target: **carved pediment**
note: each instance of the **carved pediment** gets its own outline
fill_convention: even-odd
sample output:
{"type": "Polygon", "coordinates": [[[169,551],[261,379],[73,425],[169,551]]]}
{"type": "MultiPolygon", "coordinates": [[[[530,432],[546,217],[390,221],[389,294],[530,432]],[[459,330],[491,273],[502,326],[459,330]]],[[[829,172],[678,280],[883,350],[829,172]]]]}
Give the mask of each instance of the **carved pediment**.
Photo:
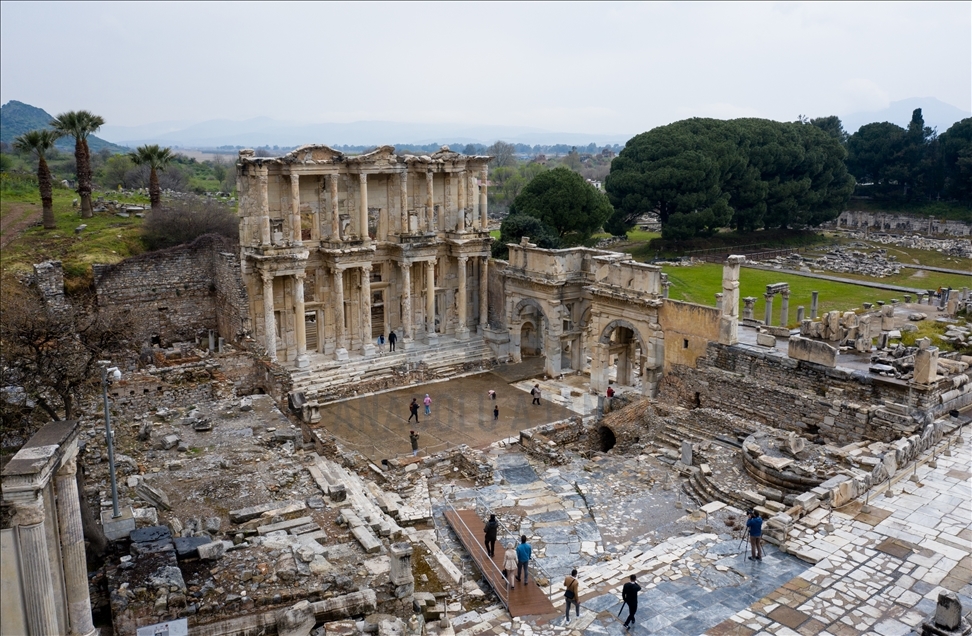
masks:
{"type": "Polygon", "coordinates": [[[281,157],[282,162],[289,163],[332,163],[344,159],[344,154],[325,145],[320,144],[302,146],[281,157]]]}

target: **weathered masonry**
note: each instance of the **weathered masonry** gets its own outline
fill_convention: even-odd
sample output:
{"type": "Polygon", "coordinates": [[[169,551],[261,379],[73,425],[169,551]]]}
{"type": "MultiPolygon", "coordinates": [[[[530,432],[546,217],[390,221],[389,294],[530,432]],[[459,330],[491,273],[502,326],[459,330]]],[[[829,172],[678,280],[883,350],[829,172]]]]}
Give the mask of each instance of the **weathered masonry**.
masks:
{"type": "Polygon", "coordinates": [[[490,239],[487,227],[486,182],[489,157],[460,155],[445,147],[430,156],[396,155],[393,147],[384,146],[361,156],[347,156],[324,145],[309,145],[278,158],[257,158],[252,151],[241,150],[237,166],[243,279],[247,289],[253,335],[271,358],[301,368],[309,366],[308,354],[316,352],[341,361],[351,352],[373,356],[377,337],[395,332],[401,348],[417,341],[432,344],[440,334],[464,339],[487,323],[487,282],[490,239]]]}

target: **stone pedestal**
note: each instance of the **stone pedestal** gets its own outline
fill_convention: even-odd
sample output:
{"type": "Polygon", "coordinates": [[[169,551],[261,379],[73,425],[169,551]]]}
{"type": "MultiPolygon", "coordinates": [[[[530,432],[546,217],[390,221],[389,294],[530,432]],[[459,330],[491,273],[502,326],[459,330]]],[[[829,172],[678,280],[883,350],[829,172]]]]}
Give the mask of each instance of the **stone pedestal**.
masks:
{"type": "Polygon", "coordinates": [[[136,529],[136,524],[131,507],[119,507],[120,516],[116,518],[112,518],[113,510],[103,510],[101,514],[101,520],[104,533],[109,540],[114,541],[127,538],[132,531],[136,529]]]}
{"type": "Polygon", "coordinates": [[[343,347],[339,347],[335,349],[334,355],[336,360],[341,361],[345,361],[349,360],[349,355],[347,349],[343,347]]]}

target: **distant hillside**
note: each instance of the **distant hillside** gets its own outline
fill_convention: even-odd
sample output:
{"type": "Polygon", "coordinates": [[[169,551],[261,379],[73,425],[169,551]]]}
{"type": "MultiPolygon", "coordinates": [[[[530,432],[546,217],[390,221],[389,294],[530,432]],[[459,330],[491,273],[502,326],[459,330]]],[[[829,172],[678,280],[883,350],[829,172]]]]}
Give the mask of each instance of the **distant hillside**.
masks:
{"type": "MultiPolygon", "coordinates": [[[[42,109],[17,101],[12,100],[0,107],[0,141],[11,145],[14,139],[20,135],[31,130],[47,128],[53,117],[42,109]]],[[[126,153],[129,149],[92,135],[88,137],[88,146],[92,152],[97,152],[106,147],[114,153],[126,153]]],[[[55,144],[58,150],[69,152],[74,152],[74,140],[70,137],[63,137],[55,144]]]]}

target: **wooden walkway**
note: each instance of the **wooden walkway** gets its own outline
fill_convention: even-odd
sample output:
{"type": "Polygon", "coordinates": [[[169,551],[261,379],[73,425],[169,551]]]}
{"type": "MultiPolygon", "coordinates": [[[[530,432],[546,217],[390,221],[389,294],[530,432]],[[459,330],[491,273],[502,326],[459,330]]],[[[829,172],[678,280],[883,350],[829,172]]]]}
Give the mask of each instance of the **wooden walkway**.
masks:
{"type": "MultiPolygon", "coordinates": [[[[548,615],[557,613],[556,609],[543,591],[537,584],[532,570],[527,586],[519,582],[513,590],[508,590],[506,580],[502,574],[502,561],[506,550],[498,540],[495,551],[496,555],[493,559],[487,555],[484,544],[483,521],[474,510],[455,510],[451,509],[446,511],[445,518],[477,565],[487,581],[504,604],[512,617],[531,615],[548,615]]],[[[516,576],[514,571],[510,576],[516,576]]]]}

